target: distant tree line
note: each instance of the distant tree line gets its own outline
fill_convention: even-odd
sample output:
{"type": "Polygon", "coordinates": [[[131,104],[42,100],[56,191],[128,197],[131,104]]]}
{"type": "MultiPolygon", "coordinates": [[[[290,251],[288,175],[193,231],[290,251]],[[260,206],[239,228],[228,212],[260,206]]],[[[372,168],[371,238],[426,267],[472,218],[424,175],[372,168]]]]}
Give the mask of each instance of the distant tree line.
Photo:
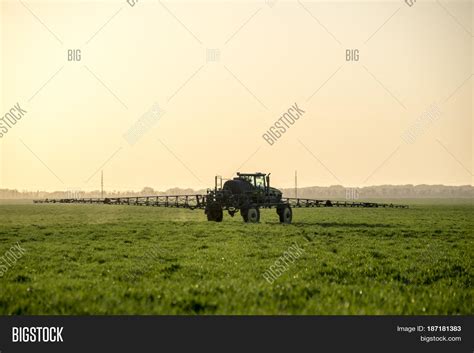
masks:
{"type": "MultiPolygon", "coordinates": [[[[349,188],[338,185],[327,187],[306,187],[298,189],[298,197],[305,198],[313,198],[317,199],[332,198],[344,199],[357,198],[361,199],[382,198],[472,198],[474,195],[474,187],[470,185],[460,186],[430,185],[412,185],[388,185],[372,186],[357,188],[349,188]]],[[[285,197],[295,197],[295,190],[287,188],[282,190],[285,197]]]]}
{"type": "MultiPolygon", "coordinates": [[[[85,191],[75,189],[73,190],[60,190],[51,192],[41,191],[19,191],[15,189],[0,189],[0,199],[43,199],[48,198],[52,199],[65,198],[97,198],[101,197],[101,190],[85,191]]],[[[150,187],[145,187],[140,191],[135,191],[131,190],[125,191],[104,191],[104,197],[118,197],[137,196],[170,195],[205,193],[207,190],[200,190],[196,191],[192,189],[171,188],[165,191],[157,191],[150,187]]]]}
{"type": "MultiPolygon", "coordinates": [[[[333,198],[338,199],[358,198],[360,199],[383,198],[474,198],[474,187],[470,185],[458,186],[432,185],[387,185],[373,186],[358,188],[349,188],[338,185],[325,187],[318,186],[298,188],[298,197],[304,198],[325,199],[333,198]]],[[[15,189],[0,189],[0,199],[33,199],[56,198],[97,198],[101,196],[100,190],[89,191],[73,190],[66,190],[50,192],[42,191],[19,191],[15,189]]],[[[206,194],[206,189],[196,190],[188,188],[172,188],[165,191],[157,191],[150,187],[145,187],[140,191],[104,191],[104,197],[148,196],[160,195],[206,194]]],[[[284,197],[295,197],[295,190],[292,188],[282,189],[284,197]]]]}

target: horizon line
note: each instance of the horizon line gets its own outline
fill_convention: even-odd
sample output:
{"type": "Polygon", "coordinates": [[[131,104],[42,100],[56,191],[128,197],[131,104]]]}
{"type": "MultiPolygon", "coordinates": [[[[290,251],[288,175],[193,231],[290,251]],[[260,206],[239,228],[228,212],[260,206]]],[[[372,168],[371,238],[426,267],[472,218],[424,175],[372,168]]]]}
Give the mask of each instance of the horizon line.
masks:
{"type": "MultiPolygon", "coordinates": [[[[407,186],[416,187],[420,186],[437,187],[453,187],[457,188],[466,187],[474,188],[474,184],[458,184],[454,185],[446,184],[382,184],[362,186],[346,186],[339,184],[333,184],[331,185],[320,185],[298,186],[298,190],[309,188],[330,188],[339,187],[347,189],[360,189],[378,187],[400,187],[407,186]]],[[[63,192],[73,191],[78,192],[101,192],[100,188],[94,189],[83,189],[76,187],[72,187],[64,189],[47,190],[45,189],[30,189],[4,188],[0,187],[0,191],[16,191],[19,193],[35,193],[42,192],[46,193],[63,192]]],[[[183,190],[188,189],[195,191],[211,189],[212,188],[199,188],[175,186],[160,190],[150,186],[144,186],[138,189],[134,188],[130,188],[108,189],[104,188],[104,193],[117,192],[141,192],[146,188],[150,188],[157,192],[163,192],[174,189],[179,189],[183,190]]],[[[290,190],[294,190],[295,186],[290,186],[288,187],[275,187],[281,190],[289,189],[290,190]]]]}

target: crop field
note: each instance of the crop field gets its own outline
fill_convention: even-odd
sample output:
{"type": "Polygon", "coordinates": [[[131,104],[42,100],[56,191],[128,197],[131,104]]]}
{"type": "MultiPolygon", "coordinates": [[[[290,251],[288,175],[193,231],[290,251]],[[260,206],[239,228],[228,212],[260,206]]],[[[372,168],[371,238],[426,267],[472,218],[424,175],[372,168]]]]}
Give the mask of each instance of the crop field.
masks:
{"type": "Polygon", "coordinates": [[[473,203],[452,201],[415,204],[408,209],[351,209],[321,208],[293,210],[293,225],[280,225],[275,210],[263,210],[260,224],[245,224],[238,213],[233,219],[225,213],[223,223],[207,222],[203,211],[133,206],[34,204],[0,204],[0,258],[17,243],[24,249],[24,254],[8,267],[0,279],[0,314],[22,315],[37,314],[270,314],[473,314],[472,266],[473,254],[473,203]],[[289,264],[283,273],[270,284],[262,275],[295,243],[303,253],[289,264]]]}

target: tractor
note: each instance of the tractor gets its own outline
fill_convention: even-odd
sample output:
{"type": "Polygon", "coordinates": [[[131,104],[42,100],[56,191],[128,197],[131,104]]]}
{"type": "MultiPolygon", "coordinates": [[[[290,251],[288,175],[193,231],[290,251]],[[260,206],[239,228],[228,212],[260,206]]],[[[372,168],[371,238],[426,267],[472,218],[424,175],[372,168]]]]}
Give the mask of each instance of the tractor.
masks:
{"type": "Polygon", "coordinates": [[[281,223],[291,223],[292,219],[292,210],[288,201],[282,201],[282,191],[270,186],[270,174],[258,172],[256,173],[237,173],[237,177],[226,181],[222,186],[222,177],[216,177],[215,182],[215,188],[207,191],[205,213],[209,221],[221,222],[223,219],[223,211],[226,210],[232,218],[239,211],[245,223],[257,223],[260,219],[260,208],[275,208],[281,223]]]}

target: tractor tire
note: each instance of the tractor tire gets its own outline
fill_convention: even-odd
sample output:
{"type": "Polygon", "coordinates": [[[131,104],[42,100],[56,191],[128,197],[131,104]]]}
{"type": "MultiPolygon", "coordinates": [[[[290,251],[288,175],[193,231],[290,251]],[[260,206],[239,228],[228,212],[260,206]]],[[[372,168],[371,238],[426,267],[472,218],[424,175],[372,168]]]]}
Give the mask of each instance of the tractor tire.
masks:
{"type": "Polygon", "coordinates": [[[220,208],[213,208],[215,209],[211,209],[207,210],[207,220],[209,221],[222,222],[223,218],[223,210],[220,208]]]}
{"type": "Polygon", "coordinates": [[[207,220],[210,221],[215,221],[213,212],[210,210],[209,209],[206,213],[207,217],[207,220]]]}
{"type": "Polygon", "coordinates": [[[258,207],[250,207],[248,210],[247,208],[246,217],[244,217],[244,221],[248,223],[258,223],[260,220],[260,211],[258,207]]]}
{"type": "Polygon", "coordinates": [[[223,210],[220,208],[216,210],[215,215],[215,221],[218,222],[222,222],[223,218],[223,210]]]}
{"type": "Polygon", "coordinates": [[[240,211],[242,217],[244,222],[248,222],[248,209],[246,209],[242,208],[240,211]]]}
{"type": "Polygon", "coordinates": [[[284,223],[289,224],[292,222],[292,210],[290,206],[285,206],[277,210],[277,212],[279,216],[280,223],[284,223]]]}

